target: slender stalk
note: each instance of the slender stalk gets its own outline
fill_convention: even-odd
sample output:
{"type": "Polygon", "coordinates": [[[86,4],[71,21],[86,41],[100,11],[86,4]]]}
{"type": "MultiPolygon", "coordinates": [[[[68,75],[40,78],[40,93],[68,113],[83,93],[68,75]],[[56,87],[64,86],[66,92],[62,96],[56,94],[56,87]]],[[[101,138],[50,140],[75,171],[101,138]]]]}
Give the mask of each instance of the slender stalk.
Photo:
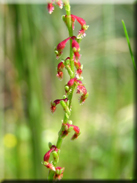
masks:
{"type": "MultiPolygon", "coordinates": [[[[67,29],[68,27],[69,36],[71,37],[73,36],[73,32],[71,20],[71,8],[69,3],[68,1],[65,7],[66,13],[66,14],[68,18],[68,22],[67,29]]],[[[70,76],[70,80],[72,77],[73,79],[75,75],[74,70],[74,66],[73,55],[74,55],[72,47],[72,39],[70,39],[70,66],[73,73],[74,74],[70,76]]],[[[56,145],[57,148],[60,149],[62,144],[63,139],[60,134],[60,132],[63,130],[62,127],[63,129],[62,125],[60,131],[58,133],[58,137],[56,145]]],[[[71,108],[71,104],[74,90],[74,86],[72,89],[72,91],[68,97],[69,101],[69,109],[71,108]]],[[[51,180],[52,180],[54,175],[54,171],[49,170],[49,172],[48,179],[51,180]]],[[[69,118],[70,117],[65,115],[67,114],[65,112],[64,117],[63,123],[67,123],[67,122],[69,118]]],[[[52,163],[55,167],[57,163],[56,161],[55,163],[54,159],[52,163]]]]}
{"type": "MultiPolygon", "coordinates": [[[[72,104],[71,106],[74,90],[75,90],[77,86],[77,93],[81,93],[82,94],[80,98],[80,103],[84,102],[88,95],[87,91],[81,80],[82,67],[80,62],[79,61],[80,54],[79,53],[80,49],[79,44],[80,40],[78,41],[77,39],[82,39],[85,35],[85,29],[86,31],[88,27],[86,24],[85,20],[81,18],[71,14],[71,8],[68,0],[64,0],[64,6],[66,11],[66,15],[63,16],[63,19],[66,24],[69,33],[69,37],[58,44],[55,50],[56,56],[56,58],[59,58],[65,46],[67,41],[70,41],[70,52],[69,56],[65,60],[60,62],[57,67],[57,76],[62,79],[63,75],[62,69],[65,67],[65,68],[68,72],[70,79],[66,85],[65,86],[66,95],[63,96],[63,99],[57,99],[53,101],[55,102],[51,102],[51,110],[53,113],[56,109],[56,105],[60,103],[62,107],[65,112],[63,122],[61,125],[61,129],[58,133],[58,137],[56,145],[51,145],[53,144],[49,143],[49,147],[50,149],[44,156],[44,165],[48,168],[50,169],[48,177],[49,180],[57,179],[61,179],[63,175],[64,167],[63,168],[59,167],[56,167],[57,162],[58,163],[61,145],[62,145],[63,139],[69,132],[73,130],[74,132],[73,136],[70,138],[73,140],[77,138],[80,134],[80,130],[78,126],[73,125],[71,120],[69,120],[71,113],[72,104]],[[73,30],[75,19],[76,19],[81,26],[81,29],[77,37],[73,35],[73,30]],[[49,164],[50,153],[52,153],[53,157],[53,161],[49,164]],[[75,68],[77,69],[75,74],[75,68]]],[[[53,3],[48,3],[48,10],[50,14],[53,12],[54,8],[55,7],[51,4],[53,3]]],[[[59,0],[55,2],[58,3],[59,7],[62,8],[60,2],[63,2],[59,0]]]]}
{"type": "Polygon", "coordinates": [[[133,53],[131,47],[129,38],[128,33],[124,22],[122,19],[122,22],[125,34],[127,41],[130,53],[133,65],[136,72],[137,74],[137,69],[134,58],[133,53]]]}

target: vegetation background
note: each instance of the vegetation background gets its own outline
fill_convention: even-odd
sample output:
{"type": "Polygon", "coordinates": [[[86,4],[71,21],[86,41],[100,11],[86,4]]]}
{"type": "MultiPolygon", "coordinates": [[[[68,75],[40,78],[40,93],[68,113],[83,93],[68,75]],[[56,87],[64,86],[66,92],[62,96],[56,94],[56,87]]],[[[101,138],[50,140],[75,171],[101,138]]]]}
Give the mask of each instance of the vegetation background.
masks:
{"type": "MultiPolygon", "coordinates": [[[[56,69],[58,62],[55,57],[54,49],[57,44],[68,36],[67,28],[61,18],[65,11],[55,7],[54,13],[49,15],[45,4],[0,4],[0,25],[1,29],[0,64],[0,131],[1,140],[0,149],[0,179],[47,179],[48,169],[41,164],[44,155],[48,150],[48,142],[56,143],[58,132],[60,128],[63,115],[62,107],[58,106],[56,112],[52,115],[50,108],[50,100],[54,100],[63,96],[64,92],[64,86],[69,78],[66,72],[62,81],[59,81],[56,75],[56,69]]],[[[134,49],[133,41],[134,39],[134,5],[130,4],[126,5],[102,4],[97,5],[93,4],[81,5],[72,4],[72,13],[85,19],[90,28],[86,32],[87,36],[80,42],[82,56],[81,61],[84,67],[83,71],[84,83],[89,93],[89,97],[83,105],[79,105],[79,96],[75,94],[73,98],[71,119],[75,125],[79,126],[81,130],[81,134],[78,139],[74,141],[70,141],[72,134],[65,138],[61,150],[59,165],[65,167],[63,179],[128,179],[133,178],[134,158],[133,147],[134,117],[134,88],[133,67],[121,20],[124,19],[131,42],[132,49],[134,49]]],[[[63,59],[68,56],[69,43],[64,51],[63,59]]],[[[76,35],[80,27],[76,22],[74,34],[76,35]]]]}

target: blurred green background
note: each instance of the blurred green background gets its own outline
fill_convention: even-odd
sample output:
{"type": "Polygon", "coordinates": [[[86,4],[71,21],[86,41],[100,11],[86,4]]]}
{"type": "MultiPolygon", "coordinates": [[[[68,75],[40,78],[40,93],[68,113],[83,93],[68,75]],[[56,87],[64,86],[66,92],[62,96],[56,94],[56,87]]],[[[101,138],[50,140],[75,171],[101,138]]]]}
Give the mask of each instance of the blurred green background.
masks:
{"type": "MultiPolygon", "coordinates": [[[[56,6],[53,14],[49,15],[47,11],[46,4],[2,4],[0,8],[1,43],[3,43],[0,48],[0,75],[0,109],[0,133],[1,137],[0,158],[0,179],[47,179],[48,169],[41,164],[44,155],[48,150],[48,142],[56,143],[57,138],[63,116],[62,108],[58,105],[56,113],[52,114],[50,110],[50,101],[60,98],[64,95],[64,86],[69,78],[64,69],[64,77],[61,82],[56,76],[56,67],[60,60],[56,60],[54,52],[54,48],[59,42],[68,37],[68,32],[66,27],[61,19],[61,15],[65,14],[65,9],[61,10],[56,6]]],[[[78,104],[79,95],[75,94],[73,99],[71,121],[81,129],[81,134],[77,140],[73,141],[70,140],[72,133],[64,139],[61,150],[59,165],[65,167],[63,179],[128,179],[133,178],[134,156],[133,150],[134,112],[134,88],[133,67],[128,48],[121,21],[123,19],[127,27],[131,43],[132,49],[134,49],[133,41],[134,39],[134,8],[133,4],[123,5],[106,4],[102,5],[89,4],[85,5],[78,5],[72,4],[72,13],[85,19],[89,28],[86,32],[87,36],[80,42],[81,52],[82,56],[80,60],[84,67],[83,71],[84,83],[90,95],[83,105],[78,104]]],[[[67,44],[62,57],[65,59],[68,55],[69,44],[67,44]]],[[[74,35],[80,30],[80,26],[76,21],[74,35]]]]}

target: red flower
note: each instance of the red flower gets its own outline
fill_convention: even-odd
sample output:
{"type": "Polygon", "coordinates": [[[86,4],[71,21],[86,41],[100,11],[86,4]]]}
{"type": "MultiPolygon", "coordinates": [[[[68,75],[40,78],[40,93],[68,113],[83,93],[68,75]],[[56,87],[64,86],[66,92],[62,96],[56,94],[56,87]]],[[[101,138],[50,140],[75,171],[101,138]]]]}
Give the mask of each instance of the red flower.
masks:
{"type": "Polygon", "coordinates": [[[80,23],[81,27],[81,29],[78,34],[77,38],[80,39],[86,36],[85,32],[88,28],[90,26],[86,25],[86,21],[82,18],[75,15],[70,14],[72,15],[71,16],[73,20],[74,23],[75,19],[80,23]]]}
{"type": "Polygon", "coordinates": [[[85,29],[81,28],[83,29],[79,30],[77,37],[79,39],[80,39],[86,36],[85,29]]]}
{"type": "Polygon", "coordinates": [[[77,20],[81,25],[82,28],[85,24],[86,26],[86,21],[82,18],[75,15],[70,14],[72,15],[71,16],[72,18],[77,20]]]}
{"type": "Polygon", "coordinates": [[[88,92],[87,94],[83,94],[80,98],[80,102],[81,104],[85,102],[85,101],[88,96],[88,92]]]}
{"type": "Polygon", "coordinates": [[[52,13],[54,9],[54,7],[52,3],[48,3],[47,8],[50,15],[52,13]]]}
{"type": "Polygon", "coordinates": [[[87,91],[84,85],[80,84],[77,86],[77,93],[81,93],[85,95],[87,94],[87,91]]]}
{"type": "Polygon", "coordinates": [[[62,54],[63,50],[65,47],[68,40],[72,38],[70,37],[68,37],[68,38],[64,40],[58,44],[56,49],[55,50],[56,58],[58,59],[61,54],[62,54]]]}
{"type": "Polygon", "coordinates": [[[65,99],[57,99],[53,102],[51,102],[51,112],[54,113],[56,109],[56,104],[57,106],[60,102],[62,100],[65,102],[69,101],[68,100],[66,97],[65,99]]]}
{"type": "Polygon", "coordinates": [[[63,72],[62,71],[65,66],[64,65],[63,61],[59,63],[57,67],[57,77],[61,79],[63,78],[63,72]]]}
{"type": "Polygon", "coordinates": [[[43,160],[44,158],[44,165],[48,168],[54,171],[55,171],[55,166],[54,168],[53,164],[48,162],[50,157],[51,152],[54,151],[58,152],[58,148],[54,145],[52,145],[50,150],[45,154],[43,160]]]}
{"type": "Polygon", "coordinates": [[[63,167],[64,168],[58,167],[56,167],[56,171],[54,175],[54,179],[57,180],[55,179],[61,180],[63,176],[63,173],[65,168],[63,167]]]}
{"type": "Polygon", "coordinates": [[[56,146],[54,145],[52,145],[50,149],[44,156],[44,161],[48,162],[50,157],[50,155],[52,151],[56,151],[57,153],[58,150],[56,146]]]}
{"type": "Polygon", "coordinates": [[[76,41],[74,36],[72,36],[72,45],[73,51],[76,59],[77,61],[80,57],[80,53],[79,55],[80,48],[78,42],[76,41]]]}
{"type": "Polygon", "coordinates": [[[75,132],[71,139],[73,140],[79,136],[80,135],[80,131],[79,127],[68,123],[62,123],[62,125],[66,127],[62,132],[61,136],[64,137],[67,135],[68,135],[69,131],[70,133],[70,128],[72,128],[75,132]]]}
{"type": "Polygon", "coordinates": [[[73,58],[74,60],[74,64],[77,70],[76,73],[77,77],[80,77],[82,73],[82,67],[80,62],[75,59],[75,55],[73,58]]]}
{"type": "Polygon", "coordinates": [[[72,87],[75,81],[75,78],[73,78],[69,80],[67,84],[67,86],[71,87],[71,85],[72,87]]]}
{"type": "Polygon", "coordinates": [[[55,0],[55,2],[59,7],[61,10],[63,7],[63,2],[60,0],[55,0]]]}
{"type": "Polygon", "coordinates": [[[55,171],[56,170],[53,164],[48,162],[44,162],[44,164],[45,166],[53,171],[55,171]]]}

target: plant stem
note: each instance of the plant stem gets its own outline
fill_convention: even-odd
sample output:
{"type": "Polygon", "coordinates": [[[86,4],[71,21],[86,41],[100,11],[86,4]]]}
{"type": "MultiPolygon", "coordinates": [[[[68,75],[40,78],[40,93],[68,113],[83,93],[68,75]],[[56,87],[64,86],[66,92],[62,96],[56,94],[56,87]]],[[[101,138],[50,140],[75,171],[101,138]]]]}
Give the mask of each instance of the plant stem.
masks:
{"type": "MultiPolygon", "coordinates": [[[[71,10],[69,2],[66,2],[65,11],[66,9],[66,14],[68,18],[68,22],[67,29],[68,27],[69,36],[71,37],[73,36],[73,32],[71,20],[71,10]]],[[[70,38],[70,66],[73,73],[74,74],[70,75],[70,79],[75,77],[73,56],[72,41],[70,38]]],[[[61,124],[61,128],[59,132],[58,133],[58,137],[56,145],[56,147],[60,150],[62,144],[63,138],[61,136],[61,132],[63,131],[62,126],[61,124]]],[[[69,109],[71,109],[72,95],[73,97],[74,88],[76,87],[73,87],[71,92],[68,96],[69,104],[69,109]]],[[[50,170],[49,172],[48,179],[51,180],[52,180],[54,175],[54,171],[50,170]]],[[[64,117],[63,123],[67,123],[69,118],[69,114],[68,116],[65,112],[64,117]]],[[[55,167],[57,163],[56,161],[55,163],[54,159],[52,163],[55,167]]],[[[60,154],[60,151],[59,152],[60,154]]]]}

